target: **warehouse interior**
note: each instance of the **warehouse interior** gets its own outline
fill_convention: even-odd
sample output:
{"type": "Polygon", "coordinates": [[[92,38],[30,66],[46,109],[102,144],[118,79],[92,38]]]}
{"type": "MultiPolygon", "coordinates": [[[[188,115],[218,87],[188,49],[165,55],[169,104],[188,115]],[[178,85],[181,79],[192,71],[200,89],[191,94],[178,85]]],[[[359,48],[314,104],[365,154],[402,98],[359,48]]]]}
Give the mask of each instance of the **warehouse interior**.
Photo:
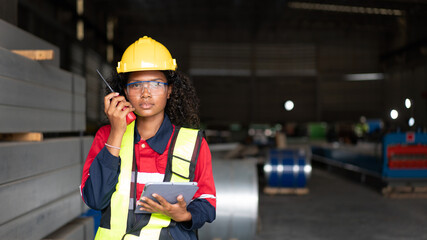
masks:
{"type": "Polygon", "coordinates": [[[99,224],[100,213],[89,209],[82,201],[79,190],[83,165],[97,130],[108,122],[103,110],[103,101],[106,91],[97,69],[107,78],[111,78],[126,48],[141,37],[148,36],[165,45],[177,61],[178,70],[188,75],[195,87],[200,101],[200,121],[212,154],[212,162],[217,192],[217,219],[199,230],[199,238],[216,240],[307,239],[427,239],[427,51],[427,0],[366,0],[360,1],[338,0],[209,1],[123,0],[0,0],[0,197],[1,201],[0,236],[4,239],[93,239],[99,224]]]}

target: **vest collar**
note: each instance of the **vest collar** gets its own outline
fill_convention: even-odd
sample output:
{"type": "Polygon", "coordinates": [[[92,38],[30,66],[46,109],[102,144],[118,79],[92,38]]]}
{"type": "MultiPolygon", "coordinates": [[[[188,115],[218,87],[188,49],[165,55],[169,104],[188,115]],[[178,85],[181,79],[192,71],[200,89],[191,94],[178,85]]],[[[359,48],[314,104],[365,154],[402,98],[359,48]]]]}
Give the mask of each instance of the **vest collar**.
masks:
{"type": "MultiPolygon", "coordinates": [[[[146,140],[146,142],[153,150],[159,154],[163,154],[167,146],[171,136],[173,132],[173,126],[167,114],[164,114],[164,119],[159,129],[156,134],[152,137],[146,140]]],[[[134,144],[137,144],[141,139],[140,135],[137,129],[137,124],[135,124],[134,139],[134,144]]]]}

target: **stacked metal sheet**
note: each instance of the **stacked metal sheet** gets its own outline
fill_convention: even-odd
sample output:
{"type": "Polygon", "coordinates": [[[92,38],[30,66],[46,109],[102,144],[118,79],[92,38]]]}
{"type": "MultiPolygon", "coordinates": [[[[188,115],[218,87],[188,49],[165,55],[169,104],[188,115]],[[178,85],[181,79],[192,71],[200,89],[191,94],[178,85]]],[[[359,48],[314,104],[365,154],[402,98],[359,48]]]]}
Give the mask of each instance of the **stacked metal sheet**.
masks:
{"type": "Polygon", "coordinates": [[[213,223],[205,225],[199,232],[200,239],[232,239],[249,240],[254,239],[257,227],[258,209],[258,180],[256,168],[256,161],[249,159],[243,160],[239,159],[235,160],[229,160],[213,159],[213,171],[217,193],[217,211],[216,219],[213,223]]]}
{"type": "MultiPolygon", "coordinates": [[[[78,187],[80,183],[82,165],[90,147],[93,137],[64,137],[35,142],[13,142],[9,140],[0,142],[0,235],[2,239],[41,239],[78,216],[85,210],[80,195],[78,187]]],[[[0,103],[0,134],[9,135],[20,133],[36,132],[41,134],[46,133],[80,132],[86,129],[85,107],[86,103],[86,83],[84,77],[59,69],[59,52],[58,48],[12,25],[0,20],[0,103]],[[13,53],[13,49],[50,49],[54,51],[54,60],[40,62],[13,53]]]]}

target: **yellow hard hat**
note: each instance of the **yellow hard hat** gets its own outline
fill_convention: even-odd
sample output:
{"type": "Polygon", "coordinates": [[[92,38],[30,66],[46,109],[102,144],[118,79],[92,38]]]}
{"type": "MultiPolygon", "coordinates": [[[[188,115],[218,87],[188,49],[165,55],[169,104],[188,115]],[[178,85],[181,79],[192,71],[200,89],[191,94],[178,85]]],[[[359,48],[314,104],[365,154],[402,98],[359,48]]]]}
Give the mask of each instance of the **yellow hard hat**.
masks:
{"type": "Polygon", "coordinates": [[[151,38],[146,36],[144,36],[128,47],[125,51],[120,62],[118,62],[117,71],[118,73],[122,73],[138,71],[151,70],[176,70],[177,67],[176,60],[172,58],[171,54],[165,46],[151,38]]]}

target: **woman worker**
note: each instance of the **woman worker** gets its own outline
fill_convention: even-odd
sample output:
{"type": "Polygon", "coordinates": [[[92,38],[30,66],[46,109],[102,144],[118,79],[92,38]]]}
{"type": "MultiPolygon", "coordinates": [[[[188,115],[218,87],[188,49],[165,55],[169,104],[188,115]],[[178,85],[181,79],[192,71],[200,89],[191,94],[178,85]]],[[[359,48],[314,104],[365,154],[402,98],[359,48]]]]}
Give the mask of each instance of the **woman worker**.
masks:
{"type": "Polygon", "coordinates": [[[212,173],[211,156],[207,143],[198,130],[192,128],[199,127],[198,100],[194,88],[188,78],[176,71],[177,65],[167,49],[160,43],[145,36],[128,47],[117,66],[117,75],[110,81],[112,86],[117,92],[108,94],[104,99],[104,111],[111,124],[101,127],[97,132],[85,163],[80,187],[83,200],[90,207],[102,212],[101,223],[94,239],[197,239],[197,229],[201,228],[205,222],[211,222],[215,219],[216,197],[215,187],[212,173]],[[138,201],[147,182],[197,182],[199,188],[191,202],[186,203],[181,195],[177,197],[177,204],[170,204],[160,195],[153,194],[158,203],[145,197],[138,201]],[[126,116],[133,111],[136,115],[136,120],[127,125],[126,116]],[[136,209],[152,212],[141,214],[135,213],[136,209]]]}

